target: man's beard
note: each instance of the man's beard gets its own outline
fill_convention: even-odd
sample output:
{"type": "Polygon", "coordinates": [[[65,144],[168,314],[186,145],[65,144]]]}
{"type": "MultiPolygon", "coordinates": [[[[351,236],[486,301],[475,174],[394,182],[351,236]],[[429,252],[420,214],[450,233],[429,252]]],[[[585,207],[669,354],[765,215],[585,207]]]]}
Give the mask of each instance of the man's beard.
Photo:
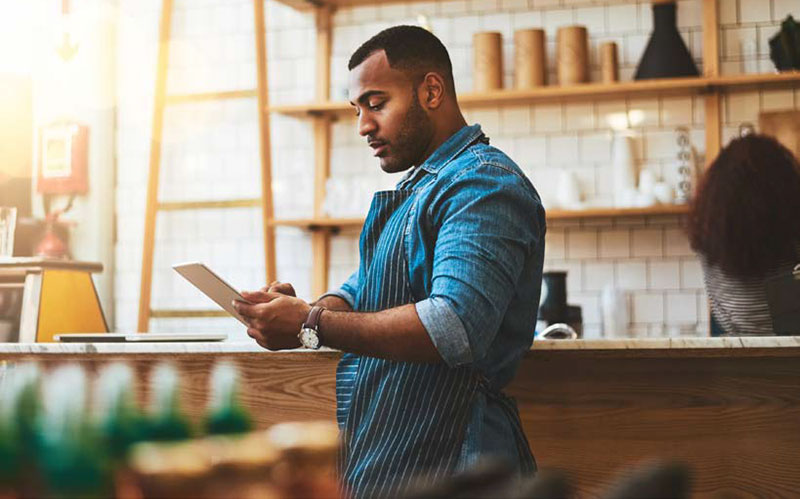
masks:
{"type": "Polygon", "coordinates": [[[390,147],[392,155],[381,159],[381,169],[388,173],[394,173],[406,170],[412,166],[416,166],[424,160],[422,156],[425,152],[433,132],[433,126],[430,119],[420,104],[416,90],[414,89],[411,104],[403,119],[396,139],[391,142],[390,147]]]}

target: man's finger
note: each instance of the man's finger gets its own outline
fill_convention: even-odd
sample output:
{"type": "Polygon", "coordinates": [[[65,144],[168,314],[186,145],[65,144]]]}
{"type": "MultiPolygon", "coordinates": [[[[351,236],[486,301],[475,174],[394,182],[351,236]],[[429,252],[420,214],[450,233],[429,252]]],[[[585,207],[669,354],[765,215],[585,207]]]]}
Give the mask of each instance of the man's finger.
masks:
{"type": "Polygon", "coordinates": [[[290,283],[284,283],[278,282],[268,288],[268,292],[273,292],[291,296],[295,296],[295,291],[293,287],[290,283]]]}
{"type": "Polygon", "coordinates": [[[252,292],[248,291],[242,291],[241,294],[243,298],[252,303],[266,303],[284,295],[280,293],[273,292],[267,291],[256,291],[252,292]]]}
{"type": "Polygon", "coordinates": [[[252,319],[258,319],[263,311],[264,306],[267,303],[247,303],[235,300],[232,304],[236,311],[249,322],[252,322],[252,319]]]}

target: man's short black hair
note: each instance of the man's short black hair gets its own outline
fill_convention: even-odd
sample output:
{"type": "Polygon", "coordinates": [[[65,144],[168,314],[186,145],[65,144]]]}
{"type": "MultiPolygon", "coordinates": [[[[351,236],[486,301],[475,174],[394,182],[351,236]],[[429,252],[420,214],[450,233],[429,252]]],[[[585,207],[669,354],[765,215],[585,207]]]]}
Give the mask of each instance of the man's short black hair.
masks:
{"type": "Polygon", "coordinates": [[[390,67],[408,73],[414,85],[419,84],[428,72],[437,72],[443,77],[448,88],[451,92],[455,91],[454,81],[451,62],[447,50],[440,40],[433,34],[421,27],[406,25],[401,25],[385,29],[371,38],[360,46],[352,55],[347,68],[351,70],[359,65],[372,54],[377,51],[384,50],[390,67]]]}

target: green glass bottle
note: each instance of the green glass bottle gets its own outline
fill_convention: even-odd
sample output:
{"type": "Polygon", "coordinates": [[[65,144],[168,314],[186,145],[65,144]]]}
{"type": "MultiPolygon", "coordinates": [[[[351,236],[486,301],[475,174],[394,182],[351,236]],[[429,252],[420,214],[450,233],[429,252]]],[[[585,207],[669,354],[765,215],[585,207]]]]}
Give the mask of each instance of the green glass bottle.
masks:
{"type": "Polygon", "coordinates": [[[86,406],[86,375],[79,365],[67,365],[53,370],[47,377],[42,387],[42,411],[37,425],[40,447],[38,455],[45,486],[44,496],[57,498],[80,497],[89,498],[113,496],[112,468],[109,457],[98,433],[91,423],[86,406]]]}
{"type": "Polygon", "coordinates": [[[38,366],[32,363],[9,363],[0,367],[0,496],[7,495],[25,497],[37,495],[39,482],[36,461],[36,438],[35,423],[39,409],[39,394],[40,372],[38,366]]]}
{"type": "Polygon", "coordinates": [[[146,422],[142,413],[136,403],[134,389],[134,373],[130,366],[122,363],[113,363],[104,367],[100,373],[95,388],[94,404],[96,411],[97,428],[101,439],[115,466],[123,461],[130,446],[137,442],[144,440],[147,436],[146,422]]]}
{"type": "Polygon", "coordinates": [[[210,435],[243,433],[252,430],[253,426],[250,416],[239,400],[239,375],[237,367],[230,362],[220,362],[215,365],[210,379],[210,397],[208,409],[205,421],[205,432],[210,435]]]}
{"type": "Polygon", "coordinates": [[[172,365],[163,363],[156,366],[151,376],[150,390],[151,398],[150,412],[146,439],[154,441],[176,441],[190,438],[192,434],[191,427],[188,420],[181,411],[179,402],[180,388],[178,372],[172,365]]]}

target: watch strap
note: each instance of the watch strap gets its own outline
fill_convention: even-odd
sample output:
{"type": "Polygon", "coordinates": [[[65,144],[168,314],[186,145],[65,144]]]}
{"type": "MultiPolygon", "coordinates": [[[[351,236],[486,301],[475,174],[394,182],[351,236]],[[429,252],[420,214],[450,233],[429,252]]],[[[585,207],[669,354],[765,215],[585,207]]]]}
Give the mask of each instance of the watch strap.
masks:
{"type": "Polygon", "coordinates": [[[325,310],[325,307],[319,306],[314,306],[310,311],[308,316],[306,320],[302,326],[304,328],[309,328],[319,332],[319,322],[322,311],[325,310]]]}

